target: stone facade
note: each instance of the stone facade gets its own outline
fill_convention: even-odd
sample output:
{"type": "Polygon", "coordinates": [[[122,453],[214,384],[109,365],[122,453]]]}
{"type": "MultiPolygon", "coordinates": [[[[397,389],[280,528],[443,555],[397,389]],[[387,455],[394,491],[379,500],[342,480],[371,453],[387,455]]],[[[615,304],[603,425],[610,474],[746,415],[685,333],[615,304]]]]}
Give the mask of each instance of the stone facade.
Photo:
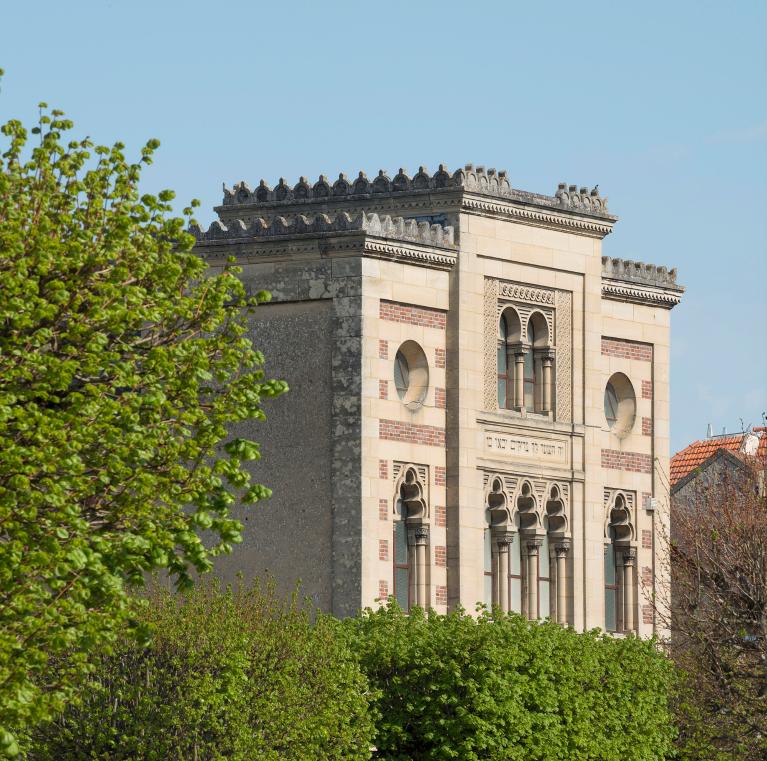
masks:
{"type": "Polygon", "coordinates": [[[515,190],[504,172],[469,165],[456,171],[419,172],[317,181],[226,189],[218,220],[206,232],[194,227],[198,251],[214,270],[234,255],[249,289],[272,291],[273,303],[257,308],[253,339],[266,355],[269,375],[285,378],[292,387],[253,434],[263,445],[264,462],[255,466],[254,476],[275,490],[270,504],[245,512],[246,540],[222,566],[225,577],[240,569],[248,576],[270,568],[287,588],[300,578],[304,589],[322,608],[344,616],[394,595],[403,605],[424,604],[443,612],[459,604],[472,611],[479,601],[584,629],[595,627],[652,635],[655,624],[646,600],[660,582],[656,537],[660,516],[650,508],[667,500],[669,429],[669,317],[682,292],[674,270],[602,256],[602,241],[617,222],[598,191],[560,184],[553,197],[515,190]]]}

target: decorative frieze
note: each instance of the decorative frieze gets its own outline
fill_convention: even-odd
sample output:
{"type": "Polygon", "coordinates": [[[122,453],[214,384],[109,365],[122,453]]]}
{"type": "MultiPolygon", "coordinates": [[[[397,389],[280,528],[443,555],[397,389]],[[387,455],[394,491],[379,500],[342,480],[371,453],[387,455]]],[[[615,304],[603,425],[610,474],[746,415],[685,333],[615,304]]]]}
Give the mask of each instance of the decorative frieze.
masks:
{"type": "Polygon", "coordinates": [[[503,281],[498,281],[498,297],[500,298],[537,304],[542,304],[554,306],[555,300],[555,292],[550,289],[539,288],[516,283],[511,283],[503,281]]]}

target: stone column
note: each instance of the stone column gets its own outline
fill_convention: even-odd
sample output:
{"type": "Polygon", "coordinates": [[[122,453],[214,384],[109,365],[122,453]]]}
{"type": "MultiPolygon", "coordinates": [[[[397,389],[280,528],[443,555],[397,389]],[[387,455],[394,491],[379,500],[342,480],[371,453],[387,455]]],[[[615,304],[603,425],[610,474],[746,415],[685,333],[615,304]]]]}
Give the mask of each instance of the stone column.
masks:
{"type": "Polygon", "coordinates": [[[498,550],[497,577],[497,582],[498,598],[497,603],[503,613],[509,612],[509,559],[510,547],[513,540],[513,534],[505,532],[496,535],[495,539],[498,550]]]}
{"type": "Polygon", "coordinates": [[[570,546],[569,541],[555,544],[556,563],[556,600],[557,622],[561,625],[567,625],[566,571],[566,559],[570,546]]]}
{"type": "Polygon", "coordinates": [[[543,380],[543,389],[542,412],[549,413],[553,408],[552,369],[553,361],[553,353],[548,352],[542,356],[543,380]]]}
{"type": "Polygon", "coordinates": [[[429,542],[429,527],[426,523],[415,527],[413,534],[416,553],[416,581],[415,585],[416,593],[416,603],[419,607],[426,608],[429,606],[430,602],[428,594],[427,577],[427,549],[429,542]]]}
{"type": "Polygon", "coordinates": [[[538,554],[543,540],[539,538],[528,539],[526,543],[527,549],[527,618],[535,621],[538,617],[538,554]]]}
{"type": "Polygon", "coordinates": [[[524,406],[524,367],[525,347],[518,345],[514,350],[514,358],[515,362],[514,371],[514,407],[521,410],[524,406]]]}
{"type": "Polygon", "coordinates": [[[636,556],[636,549],[632,547],[627,547],[622,549],[623,567],[623,631],[627,633],[635,631],[634,614],[634,563],[636,556]]]}

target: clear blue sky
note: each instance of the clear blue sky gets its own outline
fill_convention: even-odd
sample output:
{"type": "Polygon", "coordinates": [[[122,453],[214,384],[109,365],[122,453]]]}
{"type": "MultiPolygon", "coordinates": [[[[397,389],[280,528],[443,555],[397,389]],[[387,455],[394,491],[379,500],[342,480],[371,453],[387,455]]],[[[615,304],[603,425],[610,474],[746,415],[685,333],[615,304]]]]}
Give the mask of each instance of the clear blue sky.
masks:
{"type": "Polygon", "coordinates": [[[7,71],[0,94],[0,118],[33,119],[40,99],[65,110],[83,133],[102,143],[122,139],[134,152],[150,136],[163,142],[155,164],[146,174],[146,189],[175,188],[180,200],[201,199],[200,221],[212,220],[212,206],[220,202],[222,182],[288,179],[406,167],[475,164],[507,169],[514,187],[553,194],[558,181],[600,187],[621,219],[603,247],[608,255],[677,266],[688,294],[672,314],[672,452],[705,435],[708,421],[719,431],[759,423],[767,401],[767,2],[538,3],[534,2],[271,2],[61,2],[0,0],[0,66],[7,71]]]}

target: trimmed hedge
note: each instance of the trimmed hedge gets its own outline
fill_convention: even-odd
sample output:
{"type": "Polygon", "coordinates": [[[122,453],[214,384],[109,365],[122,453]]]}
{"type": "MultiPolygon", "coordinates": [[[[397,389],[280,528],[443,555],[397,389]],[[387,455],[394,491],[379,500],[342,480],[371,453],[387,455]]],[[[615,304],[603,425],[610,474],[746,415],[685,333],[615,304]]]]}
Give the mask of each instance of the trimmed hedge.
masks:
{"type": "Polygon", "coordinates": [[[367,760],[374,730],[368,713],[367,682],[331,619],[320,616],[314,624],[293,600],[285,603],[276,599],[271,588],[254,588],[223,592],[211,585],[201,585],[185,596],[155,589],[143,614],[155,633],[147,649],[126,636],[116,644],[113,654],[99,658],[93,684],[82,691],[81,702],[34,734],[30,758],[42,761],[72,761],[76,759],[126,759],[208,761],[216,759],[311,760],[367,760]]]}
{"type": "Polygon", "coordinates": [[[406,617],[394,604],[342,624],[375,693],[371,707],[376,723],[376,758],[391,760],[494,759],[535,761],[540,760],[657,761],[670,752],[674,732],[666,698],[672,681],[672,666],[652,642],[632,638],[615,638],[594,632],[580,634],[552,623],[532,623],[514,614],[494,620],[486,613],[476,618],[459,611],[445,616],[415,611],[406,617]]]}
{"type": "Polygon", "coordinates": [[[155,590],[141,621],[155,630],[151,645],[143,647],[127,636],[117,642],[113,654],[100,657],[93,684],[84,688],[79,703],[34,734],[29,757],[37,761],[103,759],[211,761],[215,759],[260,760],[350,760],[374,758],[390,761],[484,760],[656,761],[670,756],[674,731],[667,701],[672,682],[672,666],[651,641],[578,633],[551,623],[532,623],[516,615],[473,617],[459,611],[446,616],[415,610],[407,617],[395,604],[342,621],[319,615],[314,622],[292,599],[286,603],[276,600],[270,587],[223,592],[208,584],[185,596],[155,590]]]}

